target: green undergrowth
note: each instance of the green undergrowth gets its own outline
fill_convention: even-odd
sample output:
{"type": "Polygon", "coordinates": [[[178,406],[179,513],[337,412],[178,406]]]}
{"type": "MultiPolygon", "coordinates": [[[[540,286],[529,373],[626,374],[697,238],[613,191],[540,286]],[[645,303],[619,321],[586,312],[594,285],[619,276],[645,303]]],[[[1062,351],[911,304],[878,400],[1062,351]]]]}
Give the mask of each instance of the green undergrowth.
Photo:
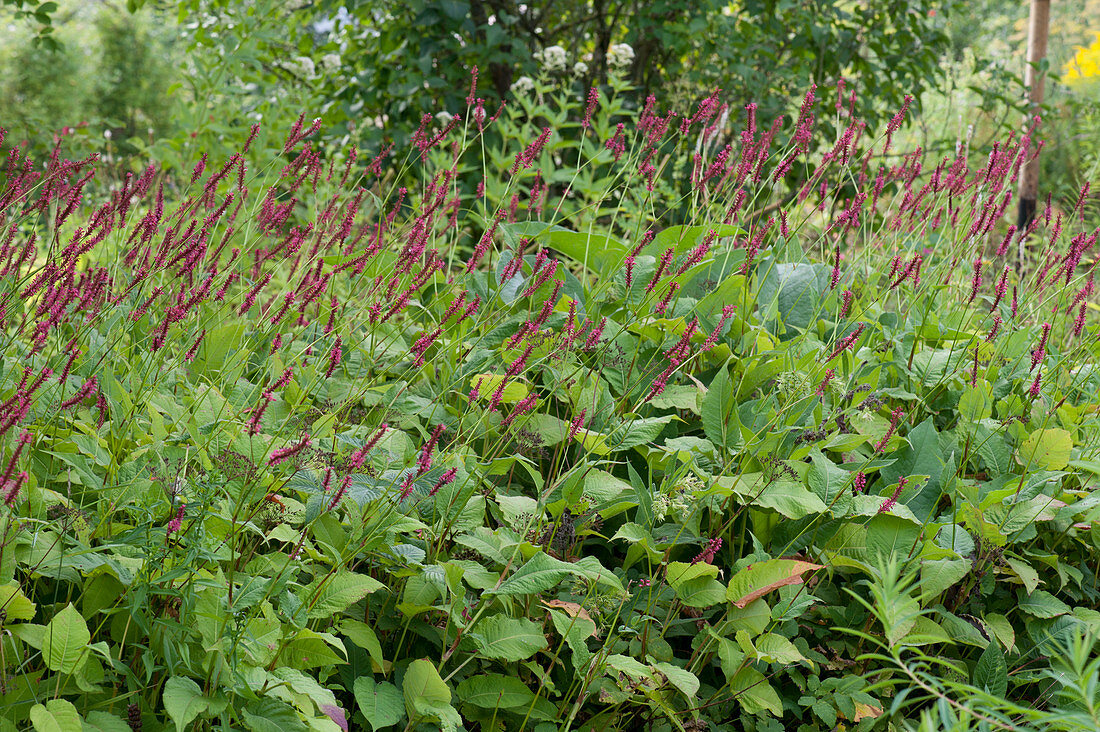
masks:
{"type": "Polygon", "coordinates": [[[682,118],[618,105],[603,101],[545,102],[492,120],[510,148],[485,148],[476,102],[460,119],[425,122],[414,149],[394,159],[317,150],[297,127],[259,170],[236,158],[197,168],[190,182],[138,171],[121,191],[82,193],[94,160],[25,168],[15,154],[2,177],[0,459],[0,730],[560,730],[1098,729],[1097,424],[1100,391],[1092,269],[1095,232],[1081,231],[1075,212],[1041,211],[1025,247],[1003,246],[1006,197],[1034,145],[1017,135],[987,160],[902,158],[887,148],[903,115],[874,135],[840,108],[834,152],[809,161],[799,140],[834,103],[807,101],[774,139],[713,97],[682,118]],[[387,189],[390,166],[421,171],[417,190],[387,189]],[[456,171],[485,170],[484,191],[459,188],[456,171]],[[811,182],[785,193],[784,167],[796,164],[811,182]],[[680,181],[659,175],[669,159],[684,163],[680,181]]]}

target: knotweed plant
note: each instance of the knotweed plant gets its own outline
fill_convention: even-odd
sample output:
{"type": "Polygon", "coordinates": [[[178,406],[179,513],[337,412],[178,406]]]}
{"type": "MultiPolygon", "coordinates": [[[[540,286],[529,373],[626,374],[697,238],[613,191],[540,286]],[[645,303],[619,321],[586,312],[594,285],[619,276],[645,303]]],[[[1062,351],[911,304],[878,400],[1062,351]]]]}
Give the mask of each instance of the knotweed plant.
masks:
{"type": "Polygon", "coordinates": [[[301,117],[259,167],[245,163],[259,130],[243,132],[240,154],[196,161],[189,177],[168,177],[151,164],[105,194],[96,186],[97,159],[67,160],[60,143],[43,167],[12,147],[0,175],[0,466],[0,697],[17,725],[200,729],[519,728],[635,729],[660,720],[679,729],[827,729],[922,720],[936,695],[879,696],[920,678],[869,652],[868,637],[939,649],[964,674],[996,643],[1014,676],[997,694],[1043,706],[1062,703],[1044,691],[1045,637],[1096,620],[1092,530],[1097,372],[1093,317],[1096,232],[1049,206],[1022,232],[1004,229],[1018,174],[1039,148],[1033,124],[976,159],[964,146],[941,160],[892,148],[909,106],[878,132],[860,122],[850,88],[812,88],[787,118],[758,122],[753,104],[734,110],[717,91],[690,110],[667,110],[653,97],[633,112],[616,100],[622,79],[573,99],[541,79],[495,111],[478,98],[475,74],[465,109],[424,118],[409,150],[327,151],[310,142],[320,124],[301,117]],[[882,582],[880,554],[920,572],[921,596],[883,631],[863,579],[882,582]],[[841,134],[823,153],[812,153],[819,115],[832,115],[841,134]]]}

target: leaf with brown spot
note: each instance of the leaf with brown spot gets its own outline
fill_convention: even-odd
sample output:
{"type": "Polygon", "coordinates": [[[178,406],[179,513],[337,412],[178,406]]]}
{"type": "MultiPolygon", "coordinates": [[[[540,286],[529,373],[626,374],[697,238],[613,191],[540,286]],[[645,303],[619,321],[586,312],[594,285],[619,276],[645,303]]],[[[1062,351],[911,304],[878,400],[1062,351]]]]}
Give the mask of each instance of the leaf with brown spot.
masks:
{"type": "Polygon", "coordinates": [[[753,601],[782,586],[802,583],[804,573],[823,568],[823,565],[793,559],[772,559],[751,564],[731,578],[727,590],[727,599],[739,608],[743,608],[753,601]]]}

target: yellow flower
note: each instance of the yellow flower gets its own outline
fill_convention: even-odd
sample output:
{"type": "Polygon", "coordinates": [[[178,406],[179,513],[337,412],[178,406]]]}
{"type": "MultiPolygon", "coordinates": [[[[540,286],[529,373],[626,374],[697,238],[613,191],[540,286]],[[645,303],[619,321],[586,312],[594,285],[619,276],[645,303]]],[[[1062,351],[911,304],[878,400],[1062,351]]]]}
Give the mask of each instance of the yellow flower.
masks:
{"type": "Polygon", "coordinates": [[[1074,58],[1063,66],[1063,80],[1068,83],[1073,83],[1087,78],[1100,77],[1100,32],[1097,32],[1094,42],[1086,48],[1078,46],[1074,58]]]}

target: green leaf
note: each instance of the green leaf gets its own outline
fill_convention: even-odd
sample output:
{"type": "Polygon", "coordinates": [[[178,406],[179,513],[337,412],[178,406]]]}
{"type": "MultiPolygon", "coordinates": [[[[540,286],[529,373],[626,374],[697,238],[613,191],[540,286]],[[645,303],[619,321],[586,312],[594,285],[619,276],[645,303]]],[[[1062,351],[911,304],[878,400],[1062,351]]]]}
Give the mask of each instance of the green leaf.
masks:
{"type": "Polygon", "coordinates": [[[451,691],[439,675],[434,665],[428,659],[417,659],[410,664],[405,675],[402,688],[407,712],[410,718],[414,720],[427,716],[436,718],[444,730],[455,730],[461,722],[461,718],[451,705],[451,691]]]}
{"type": "Polygon", "coordinates": [[[726,588],[718,581],[705,577],[701,577],[681,583],[677,589],[676,594],[683,604],[689,607],[702,608],[711,607],[724,601],[726,594],[726,588]]]}
{"type": "Polygon", "coordinates": [[[913,550],[921,531],[921,527],[908,519],[886,513],[873,516],[869,522],[867,528],[866,544],[869,552],[886,557],[893,555],[908,557],[913,550]]]}
{"type": "Polygon", "coordinates": [[[397,724],[401,719],[404,713],[401,692],[392,684],[388,682],[377,683],[369,676],[362,676],[355,679],[353,690],[357,702],[362,713],[373,730],[397,724]]]}
{"type": "Polygon", "coordinates": [[[824,456],[820,451],[815,449],[811,452],[810,456],[812,463],[807,473],[807,478],[810,488],[821,500],[825,505],[831,505],[836,498],[845,488],[850,481],[849,473],[824,456]]]}
{"type": "Polygon", "coordinates": [[[985,614],[982,619],[984,623],[992,632],[997,640],[1008,650],[1013,650],[1015,643],[1015,632],[1013,627],[1010,622],[1003,614],[997,613],[985,614]]]}
{"type": "Polygon", "coordinates": [[[573,569],[570,564],[553,558],[541,551],[529,560],[495,590],[490,592],[497,595],[518,595],[535,594],[553,588],[564,578],[572,573],[573,569]]]}
{"type": "Polygon", "coordinates": [[[1048,592],[1041,590],[1037,590],[1019,599],[1018,608],[1037,618],[1052,618],[1067,614],[1072,611],[1068,605],[1048,592]]]}
{"type": "Polygon", "coordinates": [[[767,308],[774,302],[779,320],[787,330],[783,339],[795,337],[792,328],[805,329],[816,317],[820,309],[823,296],[827,290],[832,270],[826,265],[799,263],[780,263],[768,268],[759,287],[758,300],[762,308],[767,308]]]}
{"type": "Polygon", "coordinates": [[[731,693],[746,711],[752,714],[758,714],[766,712],[776,717],[783,717],[782,702],[778,694],[768,681],[764,674],[751,666],[745,666],[738,671],[729,683],[731,693]]]}
{"type": "Polygon", "coordinates": [[[684,562],[669,562],[666,571],[666,582],[676,590],[683,583],[703,577],[708,578],[714,578],[718,576],[719,570],[716,566],[703,562],[693,564],[684,562]]]}
{"type": "Polygon", "coordinates": [[[670,684],[680,691],[688,700],[693,700],[700,687],[700,681],[694,674],[678,666],[665,662],[654,664],[653,669],[664,676],[670,684]]]}
{"type": "Polygon", "coordinates": [[[340,613],[369,594],[384,587],[382,583],[370,576],[353,572],[345,571],[332,576],[321,576],[300,592],[303,604],[309,605],[308,618],[312,619],[332,617],[340,613]]]}
{"type": "Polygon", "coordinates": [[[489,617],[477,623],[471,636],[483,657],[510,662],[520,661],[547,647],[547,641],[542,631],[541,625],[525,618],[519,619],[497,614],[489,617]]]}
{"type": "Polygon", "coordinates": [[[195,681],[187,677],[173,676],[166,681],[162,694],[162,698],[165,711],[175,724],[177,732],[183,732],[194,719],[208,708],[209,700],[204,697],[201,689],[195,681]]]}
{"type": "Polygon", "coordinates": [[[369,655],[379,668],[383,668],[384,660],[380,643],[374,630],[367,624],[357,620],[343,619],[339,625],[339,630],[357,646],[368,651],[369,655]]]}
{"type": "Polygon", "coordinates": [[[827,505],[816,493],[812,492],[800,483],[788,480],[776,480],[767,485],[759,494],[752,497],[750,502],[752,506],[767,509],[773,510],[787,518],[796,520],[808,516],[819,516],[827,511],[827,505]]]}
{"type": "MultiPolygon", "coordinates": [[[[505,380],[505,375],[487,373],[475,374],[470,379],[470,388],[478,386],[478,401],[490,401],[496,391],[505,380]]],[[[505,384],[501,393],[500,402],[507,404],[511,404],[521,401],[529,395],[529,387],[524,383],[515,379],[510,379],[505,384]]]]}
{"type": "Polygon", "coordinates": [[[727,367],[723,365],[716,373],[701,403],[701,420],[706,437],[716,446],[734,448],[740,440],[740,430],[736,404],[736,389],[730,379],[727,367]]]}
{"type": "Polygon", "coordinates": [[[1029,593],[1033,592],[1041,582],[1038,572],[1029,564],[1023,560],[1012,557],[1005,557],[1006,561],[1010,568],[1020,580],[1023,585],[1025,590],[1029,593]]]}
{"type": "Polygon", "coordinates": [[[921,562],[921,593],[927,599],[934,598],[958,582],[969,573],[972,565],[971,561],[967,559],[940,559],[938,560],[926,560],[921,562]]]}
{"type": "Polygon", "coordinates": [[[1002,651],[998,642],[994,641],[988,644],[979,658],[972,675],[972,684],[998,697],[1003,697],[1007,690],[1008,684],[1007,665],[1002,651]]]}
{"type": "MultiPolygon", "coordinates": [[[[765,633],[750,643],[750,647],[754,648],[760,659],[768,663],[791,664],[807,660],[790,640],[776,633],[765,633]]],[[[737,631],[737,639],[740,644],[742,636],[748,641],[749,635],[745,630],[737,631]]]]}
{"type": "Polygon", "coordinates": [[[36,608],[35,604],[27,598],[18,585],[10,584],[0,586],[0,607],[6,614],[6,622],[31,620],[34,616],[36,608]]]}
{"type": "Polygon", "coordinates": [[[799,584],[804,581],[802,575],[808,572],[824,568],[820,565],[798,560],[782,559],[771,559],[749,565],[731,578],[727,591],[727,599],[739,608],[743,608],[764,595],[785,585],[799,584]]]}
{"type": "Polygon", "coordinates": [[[630,656],[619,654],[609,654],[605,660],[605,666],[628,677],[634,681],[653,679],[653,671],[649,666],[642,663],[630,656]]]}
{"type": "Polygon", "coordinates": [[[1017,459],[1023,464],[1030,467],[1036,467],[1047,470],[1060,470],[1067,466],[1072,453],[1073,441],[1071,433],[1063,429],[1043,429],[1032,432],[1020,445],[1017,459]]]}
{"type": "Polygon", "coordinates": [[[665,416],[628,420],[618,427],[606,438],[606,448],[613,452],[621,452],[643,445],[654,443],[657,437],[671,420],[676,419],[675,415],[663,415],[665,416]]]}
{"type": "Polygon", "coordinates": [[[547,414],[540,413],[531,415],[524,422],[524,428],[532,431],[541,438],[543,446],[553,446],[563,441],[568,435],[570,428],[570,423],[547,414]]]}
{"type": "Polygon", "coordinates": [[[967,386],[959,400],[958,412],[962,420],[972,423],[976,423],[989,417],[992,413],[993,398],[991,385],[986,380],[981,380],[974,386],[967,386]]]}
{"type": "Polygon", "coordinates": [[[127,722],[117,716],[101,711],[92,711],[88,713],[84,722],[84,732],[131,732],[131,728],[127,722]]]}
{"type": "Polygon", "coordinates": [[[279,700],[271,698],[264,698],[251,703],[242,710],[242,714],[244,726],[251,732],[308,732],[309,728],[301,719],[293,707],[279,700]]]}
{"type": "Polygon", "coordinates": [[[456,692],[459,699],[464,703],[488,709],[510,709],[529,706],[536,695],[519,678],[497,674],[479,674],[468,678],[458,685],[456,692]]]}
{"type": "Polygon", "coordinates": [[[44,704],[35,704],[31,709],[29,715],[36,732],[83,732],[83,721],[75,706],[70,701],[59,699],[51,699],[44,704]]]}
{"type": "Polygon", "coordinates": [[[47,668],[69,674],[74,672],[83,658],[91,637],[84,619],[71,603],[53,617],[46,627],[43,638],[42,652],[47,668]]]}
{"type": "Polygon", "coordinates": [[[941,474],[954,471],[954,445],[951,437],[945,436],[942,440],[933,423],[933,417],[928,417],[925,421],[913,428],[906,437],[909,445],[889,455],[896,461],[880,470],[880,477],[884,485],[895,484],[900,477],[931,476],[917,494],[906,500],[906,504],[920,522],[927,521],[933,512],[941,494],[941,474]],[[945,466],[950,466],[950,471],[945,470],[945,466]]]}

